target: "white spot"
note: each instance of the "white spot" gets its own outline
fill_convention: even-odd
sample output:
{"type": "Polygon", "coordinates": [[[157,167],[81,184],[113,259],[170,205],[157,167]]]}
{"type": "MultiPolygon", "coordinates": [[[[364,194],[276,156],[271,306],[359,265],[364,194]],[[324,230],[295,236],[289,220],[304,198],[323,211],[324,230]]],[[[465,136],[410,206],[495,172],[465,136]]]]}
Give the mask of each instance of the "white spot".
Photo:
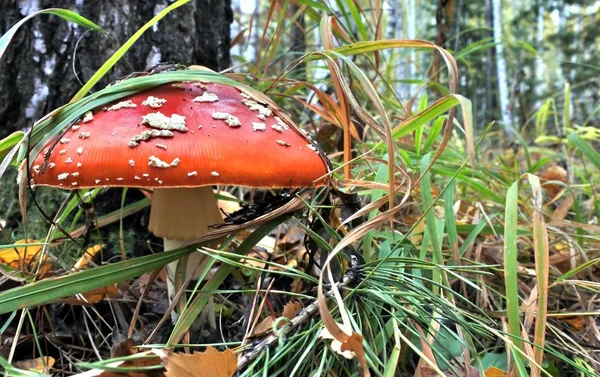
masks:
{"type": "Polygon", "coordinates": [[[163,181],[162,180],[158,180],[158,183],[162,185],[163,183],[163,181]]]}
{"type": "Polygon", "coordinates": [[[188,177],[197,176],[197,171],[191,171],[193,172],[189,172],[187,175],[188,177]]]}
{"type": "Polygon", "coordinates": [[[215,102],[219,101],[219,100],[218,96],[214,93],[206,91],[201,96],[197,96],[197,97],[193,99],[193,102],[199,102],[203,103],[210,102],[215,102]]]}
{"type": "Polygon", "coordinates": [[[70,143],[70,139],[66,138],[61,138],[59,141],[59,143],[64,144],[68,143],[69,141],[70,143]]]}
{"type": "Polygon", "coordinates": [[[262,114],[258,114],[257,117],[258,118],[261,120],[266,120],[266,117],[262,114]]]}
{"type": "Polygon", "coordinates": [[[314,145],[310,144],[305,145],[311,150],[315,152],[315,153],[319,153],[317,149],[314,145]]]}
{"type": "Polygon", "coordinates": [[[139,176],[135,175],[134,178],[136,180],[141,180],[141,178],[139,176]]]}
{"type": "Polygon", "coordinates": [[[201,82],[196,82],[194,83],[193,84],[193,85],[200,88],[204,90],[208,89],[207,88],[205,84],[201,82]]]}
{"type": "Polygon", "coordinates": [[[95,182],[97,184],[98,184],[102,181],[100,179],[96,179],[95,182]]]}
{"type": "MultiPolygon", "coordinates": [[[[25,116],[28,118],[33,118],[39,109],[40,105],[45,101],[49,94],[49,87],[45,84],[43,84],[40,78],[36,77],[34,80],[34,84],[33,87],[36,88],[34,93],[25,111],[25,116]]],[[[37,57],[37,58],[39,62],[39,57],[37,57]]],[[[37,43],[37,37],[36,40],[37,43]]]]}
{"type": "Polygon", "coordinates": [[[32,169],[35,173],[39,173],[40,169],[40,166],[38,165],[34,165],[32,168],[32,169]]]}
{"type": "Polygon", "coordinates": [[[163,144],[156,144],[156,147],[159,148],[166,150],[167,148],[167,146],[163,144]]]}
{"type": "Polygon", "coordinates": [[[143,175],[142,173],[143,177],[149,177],[149,174],[147,173],[143,173],[143,175]]]}
{"type": "Polygon", "coordinates": [[[80,132],[79,134],[79,138],[81,139],[85,139],[89,138],[90,134],[89,132],[80,132]]]}
{"type": "MultiPolygon", "coordinates": [[[[151,52],[148,55],[146,61],[146,67],[149,68],[153,67],[160,63],[162,58],[162,55],[160,51],[156,46],[152,46],[151,52]]],[[[153,29],[157,26],[158,22],[153,25],[153,29]]]]}
{"type": "Polygon", "coordinates": [[[79,172],[75,172],[71,174],[73,177],[78,177],[80,173],[79,172]]]}
{"type": "Polygon", "coordinates": [[[65,161],[66,164],[69,164],[73,162],[71,157],[68,157],[65,161]]]}
{"type": "Polygon", "coordinates": [[[252,122],[252,127],[253,131],[264,131],[266,130],[266,126],[265,123],[256,122],[252,122]]]}
{"type": "Polygon", "coordinates": [[[59,152],[60,155],[63,155],[68,151],[65,149],[61,150],[59,152]]]}
{"type": "Polygon", "coordinates": [[[198,125],[198,129],[202,129],[202,125],[198,125]]]}
{"type": "Polygon", "coordinates": [[[76,182],[72,182],[71,184],[72,186],[76,186],[79,184],[76,182]]]}
{"type": "Polygon", "coordinates": [[[241,96],[246,99],[249,99],[250,97],[249,95],[244,92],[240,92],[240,96],[241,96]]]}
{"type": "Polygon", "coordinates": [[[125,179],[123,178],[116,178],[117,181],[122,181],[125,179]]]}
{"type": "Polygon", "coordinates": [[[159,108],[168,101],[165,99],[158,98],[153,96],[149,96],[147,99],[142,102],[142,105],[150,106],[150,107],[155,109],[159,108]]]}
{"type": "Polygon", "coordinates": [[[110,134],[113,136],[117,134],[117,133],[118,132],[114,131],[110,134]]]}
{"type": "MultiPolygon", "coordinates": [[[[170,164],[166,162],[161,160],[157,157],[153,155],[149,157],[149,160],[148,165],[153,167],[164,168],[174,167],[178,166],[180,162],[180,158],[175,158],[170,164]]],[[[144,174],[144,176],[149,176],[146,174],[144,174]]]]}
{"type": "Polygon", "coordinates": [[[44,64],[43,70],[46,75],[51,75],[54,71],[54,69],[56,65],[56,55],[54,54],[52,54],[50,58],[45,61],[44,64]]]}
{"type": "Polygon", "coordinates": [[[130,159],[129,162],[129,166],[132,167],[135,165],[135,161],[132,159],[130,159]]]}
{"type": "Polygon", "coordinates": [[[76,164],[77,168],[81,168],[82,167],[82,163],[80,162],[79,162],[76,164]]]}
{"type": "Polygon", "coordinates": [[[77,125],[74,125],[70,128],[74,131],[78,130],[81,126],[77,125]]]}
{"type": "Polygon", "coordinates": [[[133,136],[130,140],[128,144],[131,147],[135,147],[139,145],[139,141],[143,141],[147,140],[151,138],[161,137],[165,137],[169,138],[174,136],[174,132],[167,130],[143,130],[140,134],[133,136]]]}
{"type": "Polygon", "coordinates": [[[289,128],[289,126],[280,118],[276,116],[274,118],[277,122],[279,126],[281,126],[284,130],[288,130],[289,128]]]}
{"type": "Polygon", "coordinates": [[[68,173],[60,173],[62,174],[58,174],[57,178],[59,179],[57,180],[66,180],[67,178],[70,174],[68,173]]]}
{"type": "Polygon", "coordinates": [[[166,130],[175,130],[185,132],[188,130],[185,124],[185,117],[177,114],[172,114],[171,117],[168,117],[159,112],[154,113],[150,113],[142,117],[142,124],[154,128],[166,130]]]}
{"type": "Polygon", "coordinates": [[[228,113],[222,112],[213,112],[211,115],[213,119],[222,120],[223,120],[231,127],[237,127],[241,126],[241,123],[238,118],[228,113]]]}
{"type": "Polygon", "coordinates": [[[271,116],[273,114],[271,109],[264,105],[260,104],[255,101],[247,99],[244,100],[242,100],[242,103],[249,107],[250,111],[258,111],[260,116],[261,115],[267,117],[271,116]]]}
{"type": "Polygon", "coordinates": [[[84,148],[83,147],[79,147],[76,149],[76,153],[80,155],[83,153],[84,148]]]}
{"type": "Polygon", "coordinates": [[[127,101],[122,101],[109,107],[103,109],[106,111],[115,111],[119,110],[123,108],[135,108],[138,106],[130,100],[125,100],[127,101]]]}
{"type": "Polygon", "coordinates": [[[52,162],[53,163],[49,163],[48,167],[50,168],[54,168],[56,164],[52,162]]]}
{"type": "Polygon", "coordinates": [[[219,173],[215,171],[213,171],[212,173],[211,171],[211,176],[216,177],[220,176],[219,175],[219,173]]]}
{"type": "Polygon", "coordinates": [[[185,85],[182,83],[174,83],[170,85],[172,86],[172,87],[183,90],[185,89],[185,85]]]}
{"type": "Polygon", "coordinates": [[[282,140],[276,140],[276,143],[283,146],[289,147],[292,145],[282,140]]]}
{"type": "Polygon", "coordinates": [[[280,133],[282,133],[284,128],[279,125],[273,125],[270,127],[280,133]]]}
{"type": "Polygon", "coordinates": [[[82,121],[83,123],[87,123],[93,120],[94,119],[93,114],[91,111],[89,111],[85,113],[83,118],[82,121]]]}

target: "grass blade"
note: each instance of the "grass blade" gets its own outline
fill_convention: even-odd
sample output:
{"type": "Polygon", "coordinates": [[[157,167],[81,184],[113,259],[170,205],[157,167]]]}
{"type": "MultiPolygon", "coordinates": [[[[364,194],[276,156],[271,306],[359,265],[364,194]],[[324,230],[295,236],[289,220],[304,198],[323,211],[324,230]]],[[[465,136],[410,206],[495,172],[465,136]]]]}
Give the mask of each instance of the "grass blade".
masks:
{"type": "Polygon", "coordinates": [[[518,211],[518,182],[514,182],[507,191],[506,199],[504,237],[504,268],[506,297],[509,331],[513,338],[515,344],[519,349],[523,349],[522,346],[520,324],[520,315],[518,285],[518,278],[517,269],[518,263],[517,258],[518,254],[517,241],[518,211]]]}

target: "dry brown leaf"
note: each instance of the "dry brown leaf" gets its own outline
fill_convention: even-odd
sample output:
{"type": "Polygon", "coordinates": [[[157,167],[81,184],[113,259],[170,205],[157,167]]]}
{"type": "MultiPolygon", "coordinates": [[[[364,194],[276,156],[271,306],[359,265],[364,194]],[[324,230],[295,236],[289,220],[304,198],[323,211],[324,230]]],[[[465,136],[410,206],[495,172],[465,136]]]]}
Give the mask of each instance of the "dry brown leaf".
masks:
{"type": "Polygon", "coordinates": [[[584,331],[586,327],[586,317],[582,316],[573,316],[571,317],[566,317],[560,318],[560,320],[566,323],[572,328],[577,331],[584,331]]]}
{"type": "Polygon", "coordinates": [[[70,297],[60,300],[60,302],[65,302],[72,305],[76,305],[95,304],[106,298],[115,298],[119,296],[119,289],[116,283],[102,288],[98,288],[85,292],[73,297],[70,297]]]}
{"type": "Polygon", "coordinates": [[[76,271],[84,268],[88,266],[89,264],[94,258],[102,249],[102,245],[96,245],[87,249],[85,252],[74,265],[72,270],[76,271]]]}
{"type": "Polygon", "coordinates": [[[550,218],[550,221],[561,221],[565,219],[574,203],[574,199],[573,195],[567,195],[565,199],[561,201],[557,208],[555,209],[550,218]]]}
{"type": "MultiPolygon", "coordinates": [[[[1,263],[17,270],[23,270],[34,274],[37,270],[37,266],[40,261],[40,253],[42,249],[42,246],[18,246],[11,248],[0,250],[0,263],[1,263]]],[[[41,266],[39,269],[38,277],[42,277],[50,272],[51,265],[46,262],[46,256],[44,255],[41,259],[41,266]]],[[[31,239],[23,239],[14,243],[21,245],[36,243],[40,243],[40,241],[31,239]]]]}
{"type": "Polygon", "coordinates": [[[259,337],[272,330],[275,320],[272,316],[268,316],[262,320],[254,329],[252,335],[252,337],[259,337]]]}
{"type": "Polygon", "coordinates": [[[558,181],[562,182],[566,184],[568,181],[568,174],[565,169],[558,165],[553,165],[544,171],[540,176],[540,180],[550,200],[556,197],[564,188],[564,186],[559,184],[553,183],[547,184],[544,182],[553,181],[558,181]]]}
{"type": "Polygon", "coordinates": [[[166,370],[166,377],[232,377],[237,369],[237,357],[231,349],[227,349],[221,353],[212,347],[207,347],[206,352],[195,352],[192,354],[172,353],[161,350],[154,350],[155,354],[159,355],[166,370]]]}
{"type": "Polygon", "coordinates": [[[47,356],[43,358],[37,358],[14,362],[14,367],[25,370],[34,370],[38,372],[42,372],[42,373],[46,372],[54,366],[55,360],[52,356],[47,356]]]}
{"type": "Polygon", "coordinates": [[[283,309],[282,316],[287,318],[291,320],[295,317],[298,312],[302,310],[302,304],[298,301],[290,301],[285,305],[283,309]]]}

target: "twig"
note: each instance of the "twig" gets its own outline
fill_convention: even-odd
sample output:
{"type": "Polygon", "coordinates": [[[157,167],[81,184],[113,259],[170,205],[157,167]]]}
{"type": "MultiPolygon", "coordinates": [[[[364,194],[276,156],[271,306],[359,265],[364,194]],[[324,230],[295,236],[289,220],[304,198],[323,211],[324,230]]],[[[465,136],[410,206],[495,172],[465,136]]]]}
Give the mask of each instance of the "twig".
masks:
{"type": "MultiPolygon", "coordinates": [[[[237,366],[239,371],[240,370],[245,367],[265,349],[269,347],[279,339],[281,332],[286,335],[293,329],[305,322],[317,312],[318,312],[318,302],[316,298],[312,303],[302,310],[298,312],[294,318],[290,320],[290,324],[284,327],[279,331],[268,336],[250,350],[238,358],[237,366]]],[[[353,278],[354,278],[351,273],[347,273],[342,281],[336,284],[338,289],[343,288],[348,285],[353,278]]],[[[325,296],[329,296],[333,295],[333,289],[330,289],[325,296]]]]}

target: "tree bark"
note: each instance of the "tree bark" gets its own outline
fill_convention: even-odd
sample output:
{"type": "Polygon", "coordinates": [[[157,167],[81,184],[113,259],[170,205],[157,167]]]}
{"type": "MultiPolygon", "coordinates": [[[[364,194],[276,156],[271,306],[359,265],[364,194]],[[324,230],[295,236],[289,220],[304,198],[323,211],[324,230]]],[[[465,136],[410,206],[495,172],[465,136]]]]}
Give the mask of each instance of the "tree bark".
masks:
{"type": "MultiPolygon", "coordinates": [[[[134,0],[76,0],[5,0],[0,3],[0,34],[4,33],[25,16],[37,10],[51,7],[69,9],[82,15],[104,28],[110,36],[89,32],[56,16],[44,15],[28,21],[16,34],[0,62],[0,118],[0,138],[16,130],[29,127],[38,118],[69,101],[81,86],[79,81],[84,82],[132,35],[145,23],[170,3],[163,0],[138,1],[134,0]]],[[[96,87],[101,88],[110,82],[134,71],[143,71],[159,62],[172,61],[185,64],[201,64],[215,70],[222,70],[230,65],[230,24],[233,19],[230,0],[194,0],[170,13],[151,29],[147,30],[125,56],[96,87]]]]}
{"type": "MultiPolygon", "coordinates": [[[[0,139],[16,130],[29,128],[37,119],[67,102],[94,73],[128,38],[172,1],[160,0],[139,1],[135,0],[2,0],[0,4],[0,35],[4,33],[25,16],[38,10],[51,7],[69,9],[84,16],[105,29],[109,36],[89,31],[52,15],[43,15],[28,21],[16,34],[0,62],[0,139]]],[[[97,86],[96,90],[117,79],[135,71],[143,71],[161,62],[172,61],[185,64],[200,64],[218,71],[230,66],[230,24],[233,19],[230,0],[195,0],[173,11],[145,33],[97,86]]],[[[20,215],[14,169],[9,169],[0,182],[0,221],[5,221],[8,232],[17,239],[25,237],[20,215]]],[[[124,236],[127,249],[136,255],[143,254],[145,242],[150,237],[146,230],[148,213],[143,212],[126,220],[128,225],[124,236]]],[[[52,217],[65,197],[54,190],[41,187],[36,192],[36,197],[44,212],[52,217]]],[[[95,205],[96,214],[102,215],[121,207],[121,190],[108,190],[95,205]]],[[[32,206],[32,200],[28,198],[28,237],[43,235],[47,226],[46,221],[32,206]]],[[[103,230],[101,241],[114,251],[119,242],[115,228],[103,230]]],[[[141,194],[135,190],[128,193],[127,202],[141,198],[141,194]]]]}
{"type": "Polygon", "coordinates": [[[512,117],[510,103],[507,67],[506,61],[504,55],[504,46],[502,40],[502,29],[503,25],[502,20],[502,0],[492,0],[493,12],[493,31],[496,55],[496,67],[498,83],[498,88],[499,104],[502,124],[504,128],[506,136],[510,139],[512,139],[512,117]]]}

